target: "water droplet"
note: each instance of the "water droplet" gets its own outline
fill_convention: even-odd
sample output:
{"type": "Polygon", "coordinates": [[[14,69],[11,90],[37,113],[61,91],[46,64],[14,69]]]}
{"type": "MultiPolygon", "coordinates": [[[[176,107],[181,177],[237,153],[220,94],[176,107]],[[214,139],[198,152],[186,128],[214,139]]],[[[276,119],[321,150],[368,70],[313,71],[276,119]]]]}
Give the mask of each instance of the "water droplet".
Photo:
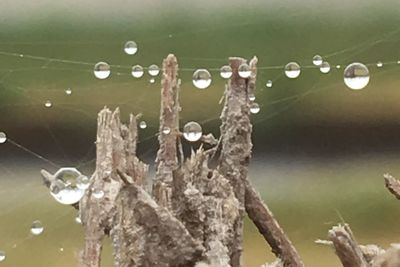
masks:
{"type": "Polygon", "coordinates": [[[193,74],[193,82],[194,86],[200,89],[205,89],[210,86],[212,80],[209,71],[205,69],[197,69],[193,74]]]}
{"type": "Polygon", "coordinates": [[[78,213],[75,218],[74,221],[78,224],[82,224],[82,223],[79,213],[78,213]]]}
{"type": "Polygon", "coordinates": [[[167,135],[168,134],[172,131],[171,130],[169,127],[164,127],[162,131],[162,133],[167,135]]]}
{"type": "Polygon", "coordinates": [[[151,64],[148,68],[148,74],[151,76],[157,76],[160,72],[160,70],[158,66],[154,64],[152,66],[151,64]]]}
{"type": "Polygon", "coordinates": [[[132,67],[132,69],[131,73],[133,77],[138,78],[142,77],[144,73],[143,67],[139,65],[136,65],[132,67]]]}
{"type": "Polygon", "coordinates": [[[37,220],[32,223],[31,228],[30,230],[33,235],[39,235],[43,232],[44,228],[42,225],[42,223],[38,220],[37,220]]]}
{"type": "Polygon", "coordinates": [[[266,87],[271,88],[273,84],[272,80],[268,80],[266,84],[266,87]]]}
{"type": "Polygon", "coordinates": [[[190,142],[194,142],[199,141],[202,136],[202,129],[201,125],[196,122],[192,121],[187,123],[186,123],[183,129],[183,135],[186,140],[190,142]]]}
{"type": "Polygon", "coordinates": [[[363,64],[361,63],[352,63],[345,68],[344,73],[344,81],[347,86],[351,89],[355,90],[359,90],[362,89],[368,85],[370,77],[368,68],[363,64]]]}
{"type": "Polygon", "coordinates": [[[90,178],[84,175],[81,175],[77,178],[76,185],[79,189],[86,190],[90,185],[90,178]]]}
{"type": "Polygon", "coordinates": [[[61,247],[60,249],[59,247],[59,251],[62,252],[64,251],[64,248],[61,247]]]}
{"type": "Polygon", "coordinates": [[[72,92],[71,88],[67,88],[65,91],[65,92],[67,95],[71,95],[72,93],[72,92]]]}
{"type": "Polygon", "coordinates": [[[220,68],[220,76],[225,79],[229,79],[232,75],[232,70],[230,66],[229,65],[225,65],[220,68]]]}
{"type": "Polygon", "coordinates": [[[250,112],[253,114],[257,114],[260,110],[259,104],[253,102],[252,104],[251,102],[250,108],[250,112]]]}
{"type": "Polygon", "coordinates": [[[316,55],[313,57],[313,61],[312,61],[315,66],[319,66],[323,63],[323,59],[320,55],[316,55]]]}
{"type": "Polygon", "coordinates": [[[92,193],[93,197],[97,199],[101,199],[104,195],[104,191],[103,191],[100,189],[94,189],[92,193]]]}
{"type": "Polygon", "coordinates": [[[376,65],[378,68],[379,68],[383,67],[383,63],[380,61],[378,61],[376,65]]]}
{"type": "Polygon", "coordinates": [[[49,100],[47,100],[44,105],[46,105],[44,106],[48,108],[52,107],[52,102],[49,100]]]}
{"type": "Polygon", "coordinates": [[[397,64],[400,64],[400,60],[399,61],[398,59],[397,64]]]}
{"type": "Polygon", "coordinates": [[[145,121],[141,121],[139,124],[139,126],[142,130],[143,129],[147,128],[147,123],[145,121]]]}
{"type": "Polygon", "coordinates": [[[254,101],[256,98],[254,94],[250,94],[249,93],[248,98],[250,101],[254,101]]]}
{"type": "Polygon", "coordinates": [[[101,79],[105,79],[109,77],[111,72],[109,64],[105,62],[99,62],[95,65],[94,70],[94,74],[96,78],[101,79]]]}
{"type": "Polygon", "coordinates": [[[341,65],[336,65],[336,68],[339,69],[341,68],[341,65]]]}
{"type": "Polygon", "coordinates": [[[251,70],[248,64],[246,63],[244,63],[240,65],[238,69],[238,73],[240,77],[245,78],[249,78],[251,74],[251,70]]]}
{"type": "Polygon", "coordinates": [[[299,77],[300,73],[301,73],[301,69],[298,63],[294,62],[289,62],[285,67],[285,75],[289,78],[295,78],[299,77]]]}
{"type": "Polygon", "coordinates": [[[4,261],[6,259],[6,255],[5,251],[1,251],[0,249],[0,262],[4,261]]]}
{"type": "Polygon", "coordinates": [[[50,192],[53,197],[60,203],[65,205],[69,205],[74,204],[80,201],[84,194],[86,189],[89,185],[89,181],[75,168],[61,168],[56,172],[54,176],[54,180],[50,186],[50,192]]]}
{"type": "Polygon", "coordinates": [[[325,61],[326,62],[324,62],[320,65],[320,69],[321,73],[325,73],[323,74],[329,73],[331,68],[329,63],[325,61]]]}
{"type": "Polygon", "coordinates": [[[152,84],[156,83],[155,82],[155,79],[153,78],[152,78],[148,81],[152,84]]]}
{"type": "Polygon", "coordinates": [[[129,55],[133,55],[137,53],[138,49],[136,42],[132,41],[127,41],[125,44],[124,49],[125,53],[129,55]]]}
{"type": "Polygon", "coordinates": [[[0,132],[0,144],[5,143],[7,141],[7,137],[5,133],[4,132],[0,132]]]}

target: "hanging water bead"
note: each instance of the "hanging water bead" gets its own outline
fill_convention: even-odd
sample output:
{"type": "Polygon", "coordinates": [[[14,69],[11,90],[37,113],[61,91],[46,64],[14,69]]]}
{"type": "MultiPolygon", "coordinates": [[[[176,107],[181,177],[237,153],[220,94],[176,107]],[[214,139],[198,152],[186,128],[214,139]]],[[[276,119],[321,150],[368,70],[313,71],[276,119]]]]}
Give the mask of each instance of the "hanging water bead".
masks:
{"type": "Polygon", "coordinates": [[[266,84],[266,87],[271,88],[273,84],[272,80],[268,80],[266,84]]]}
{"type": "Polygon", "coordinates": [[[260,107],[258,103],[252,102],[254,103],[251,103],[250,107],[250,111],[252,114],[256,114],[259,113],[260,109],[260,107]]]}
{"type": "Polygon", "coordinates": [[[49,100],[47,100],[44,105],[45,105],[46,108],[48,108],[52,107],[52,102],[49,100]]]}
{"type": "Polygon", "coordinates": [[[60,203],[65,205],[69,205],[74,204],[80,201],[84,194],[87,187],[88,187],[89,181],[82,177],[83,175],[75,168],[61,168],[55,173],[54,178],[50,186],[50,192],[53,197],[60,203]]]}
{"type": "Polygon", "coordinates": [[[323,62],[323,58],[319,55],[315,55],[313,58],[313,64],[316,66],[320,66],[323,62]]]}
{"type": "Polygon", "coordinates": [[[39,235],[44,231],[44,227],[43,227],[41,222],[38,220],[37,220],[32,223],[31,228],[30,230],[33,235],[39,235]]]}
{"type": "Polygon", "coordinates": [[[227,79],[231,78],[232,74],[232,69],[229,65],[225,65],[220,68],[220,75],[223,79],[227,79]]]}
{"type": "Polygon", "coordinates": [[[339,69],[341,68],[341,65],[336,65],[336,68],[339,69]]]}
{"type": "Polygon", "coordinates": [[[323,74],[329,73],[331,68],[329,63],[325,61],[326,62],[324,62],[320,65],[320,69],[321,73],[325,73],[323,74]]]}
{"type": "Polygon", "coordinates": [[[183,135],[186,140],[190,142],[194,142],[199,141],[202,136],[202,129],[201,125],[196,122],[192,121],[187,123],[186,123],[183,129],[183,135]]]}
{"type": "Polygon", "coordinates": [[[90,178],[86,176],[82,175],[81,175],[77,178],[77,182],[76,185],[79,189],[86,190],[90,185],[90,178]]]}
{"type": "Polygon", "coordinates": [[[154,76],[154,77],[158,75],[160,72],[160,70],[158,66],[154,64],[152,66],[151,64],[148,68],[148,73],[150,76],[154,76]]]}
{"type": "Polygon", "coordinates": [[[6,142],[7,141],[7,137],[5,133],[4,132],[0,132],[0,144],[2,144],[6,142]]]}
{"type": "Polygon", "coordinates": [[[6,253],[4,251],[0,250],[0,262],[4,261],[6,258],[6,253]]]}
{"type": "Polygon", "coordinates": [[[72,90],[69,88],[68,87],[65,91],[65,92],[67,95],[71,95],[72,94],[72,90]]]}
{"type": "Polygon", "coordinates": [[[208,70],[204,69],[197,69],[193,74],[192,80],[194,86],[200,89],[205,89],[210,86],[212,79],[211,80],[211,75],[208,70]]]}
{"type": "Polygon", "coordinates": [[[376,65],[378,68],[379,68],[383,67],[383,63],[380,61],[378,61],[376,65]]]}
{"type": "Polygon", "coordinates": [[[295,78],[299,77],[300,73],[301,73],[301,69],[299,64],[295,62],[291,62],[286,65],[284,70],[287,77],[292,79],[295,78]]]}
{"type": "Polygon", "coordinates": [[[139,126],[142,130],[143,129],[147,128],[147,123],[145,121],[141,121],[139,124],[139,126]]]}
{"type": "Polygon", "coordinates": [[[143,67],[139,65],[136,65],[132,67],[132,69],[131,73],[133,77],[138,78],[142,77],[144,73],[143,67]]]}
{"type": "Polygon", "coordinates": [[[164,127],[162,131],[163,134],[168,135],[171,131],[172,130],[168,127],[164,127]]]}
{"type": "Polygon", "coordinates": [[[82,221],[80,217],[79,213],[78,213],[74,220],[77,224],[82,224],[82,221]]]}
{"type": "Polygon", "coordinates": [[[240,77],[245,78],[249,78],[251,74],[251,70],[249,65],[246,63],[244,63],[240,65],[238,69],[238,73],[240,77]]]}
{"type": "Polygon", "coordinates": [[[94,70],[94,74],[96,78],[101,79],[105,79],[109,77],[111,72],[109,64],[105,62],[99,62],[95,65],[94,70]]]}
{"type": "Polygon", "coordinates": [[[152,84],[156,83],[155,82],[155,79],[153,78],[152,78],[148,81],[152,84]]]}
{"type": "Polygon", "coordinates": [[[125,44],[124,49],[125,53],[129,55],[135,55],[138,50],[138,48],[136,42],[132,41],[127,41],[125,44]]]}
{"type": "Polygon", "coordinates": [[[359,90],[364,88],[368,85],[370,77],[368,68],[363,64],[361,63],[352,63],[345,68],[344,73],[344,82],[348,88],[355,90],[359,90]]]}
{"type": "Polygon", "coordinates": [[[254,101],[256,98],[254,94],[250,94],[249,93],[248,98],[250,101],[254,101]]]}
{"type": "Polygon", "coordinates": [[[94,189],[92,192],[93,197],[97,199],[101,199],[104,195],[104,191],[103,191],[100,189],[94,189]]]}

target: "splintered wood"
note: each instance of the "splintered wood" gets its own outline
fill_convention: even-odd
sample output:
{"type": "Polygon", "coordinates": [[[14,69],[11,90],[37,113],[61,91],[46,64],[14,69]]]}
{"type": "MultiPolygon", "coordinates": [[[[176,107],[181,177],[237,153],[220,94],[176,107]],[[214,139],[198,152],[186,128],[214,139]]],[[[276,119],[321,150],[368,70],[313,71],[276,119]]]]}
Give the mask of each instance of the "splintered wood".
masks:
{"type": "MultiPolygon", "coordinates": [[[[97,149],[96,169],[91,179],[90,187],[79,204],[79,208],[85,233],[85,244],[81,254],[81,267],[100,267],[102,240],[107,236],[111,238],[114,252],[114,266],[119,267],[242,267],[243,220],[246,212],[269,244],[278,258],[275,262],[264,266],[300,267],[304,266],[296,250],[268,208],[250,182],[248,176],[248,168],[251,157],[252,144],[251,139],[252,129],[249,96],[255,93],[257,66],[257,58],[253,58],[249,63],[251,74],[249,78],[241,78],[238,73],[239,66],[248,62],[241,58],[229,58],[233,74],[225,89],[223,109],[221,115],[220,137],[218,142],[212,135],[204,135],[201,140],[212,146],[208,151],[201,147],[185,159],[180,140],[182,135],[179,131],[179,94],[178,63],[175,55],[169,55],[163,62],[159,137],[159,148],[156,160],[156,172],[151,189],[146,188],[148,167],[136,157],[136,151],[138,135],[137,126],[137,117],[131,115],[127,126],[121,123],[118,109],[113,112],[105,108],[98,114],[97,149]],[[98,192],[102,192],[102,196],[98,197],[98,192]]],[[[53,176],[42,170],[47,186],[51,184],[53,176]]]]}

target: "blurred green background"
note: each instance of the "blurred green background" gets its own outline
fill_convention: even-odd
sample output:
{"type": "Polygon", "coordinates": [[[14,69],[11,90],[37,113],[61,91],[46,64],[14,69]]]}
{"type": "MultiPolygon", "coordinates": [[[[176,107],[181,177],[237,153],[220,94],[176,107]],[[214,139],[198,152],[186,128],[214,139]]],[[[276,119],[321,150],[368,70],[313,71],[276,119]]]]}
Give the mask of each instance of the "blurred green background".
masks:
{"type": "MultiPolygon", "coordinates": [[[[253,116],[254,128],[254,155],[251,167],[251,178],[298,249],[307,266],[341,266],[331,249],[313,244],[314,239],[326,238],[327,230],[343,218],[351,225],[360,243],[376,243],[385,247],[400,240],[400,204],[384,189],[382,173],[389,172],[395,175],[400,173],[399,77],[400,43],[400,5],[397,0],[373,1],[316,0],[282,1],[210,1],[172,1],[168,0],[138,1],[46,1],[2,0],[0,5],[0,129],[13,141],[61,166],[76,166],[88,176],[93,170],[96,113],[105,105],[111,108],[120,107],[124,119],[131,113],[142,113],[149,127],[141,132],[139,154],[147,163],[152,163],[157,149],[156,133],[158,128],[160,81],[150,84],[148,75],[136,80],[130,74],[130,65],[140,64],[146,67],[153,63],[161,66],[162,59],[171,52],[177,55],[180,67],[182,116],[181,125],[190,120],[201,122],[204,131],[218,135],[220,106],[218,102],[224,90],[224,83],[216,70],[227,62],[228,56],[258,57],[260,70],[258,74],[256,100],[261,106],[261,111],[253,116]],[[348,90],[343,83],[343,68],[354,61],[368,64],[371,75],[370,85],[359,91],[348,90]],[[200,67],[211,69],[213,84],[205,90],[196,89],[190,80],[193,70],[200,67]],[[93,66],[100,60],[113,65],[110,78],[100,81],[93,76],[93,66]],[[296,60],[303,68],[299,78],[291,80],[283,76],[283,65],[296,60]],[[316,53],[322,55],[332,66],[330,74],[322,74],[317,68],[309,68],[316,53]],[[122,51],[127,40],[135,40],[139,48],[137,55],[129,56],[122,51]],[[82,62],[77,64],[51,60],[33,59],[28,55],[82,62]],[[48,99],[54,104],[50,109],[43,105],[48,99]],[[274,80],[272,89],[265,86],[267,80],[274,80]],[[379,61],[389,63],[380,68],[374,64],[379,61]],[[72,88],[72,95],[65,95],[66,88],[72,88]]],[[[39,171],[43,167],[55,172],[54,167],[9,143],[0,144],[0,250],[6,251],[7,259],[0,266],[15,267],[75,266],[83,239],[81,227],[74,222],[75,211],[55,202],[41,183],[39,171]],[[46,228],[41,236],[32,237],[29,233],[31,222],[40,219],[46,228]]],[[[244,263],[252,267],[274,259],[267,246],[251,223],[246,223],[244,263]]],[[[111,249],[106,247],[102,266],[112,266],[111,249]]]]}

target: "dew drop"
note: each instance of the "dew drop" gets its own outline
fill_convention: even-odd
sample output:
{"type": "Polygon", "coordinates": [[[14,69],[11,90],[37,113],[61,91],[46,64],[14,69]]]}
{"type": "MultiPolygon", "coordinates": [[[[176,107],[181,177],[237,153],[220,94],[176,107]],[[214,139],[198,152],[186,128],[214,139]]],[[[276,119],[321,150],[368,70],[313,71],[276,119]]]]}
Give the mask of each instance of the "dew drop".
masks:
{"type": "Polygon", "coordinates": [[[62,252],[64,251],[64,248],[61,247],[60,249],[59,247],[59,251],[62,252]]]}
{"type": "Polygon", "coordinates": [[[148,73],[150,76],[154,76],[154,77],[158,75],[160,72],[160,70],[158,66],[154,64],[152,66],[151,64],[148,68],[148,73]]]}
{"type": "Polygon", "coordinates": [[[97,199],[101,199],[104,195],[104,191],[103,191],[100,189],[94,189],[92,193],[93,197],[97,199]]]}
{"type": "Polygon", "coordinates": [[[383,67],[383,63],[380,61],[378,61],[376,65],[378,68],[379,68],[383,67]]]}
{"type": "Polygon", "coordinates": [[[168,127],[164,127],[162,131],[163,134],[168,135],[171,131],[172,130],[168,127]]]}
{"type": "Polygon", "coordinates": [[[71,95],[72,93],[72,92],[71,88],[67,88],[65,91],[65,92],[67,95],[71,95]]]}
{"type": "Polygon", "coordinates": [[[244,63],[240,65],[238,69],[238,73],[240,77],[245,78],[249,78],[251,74],[251,70],[248,64],[246,63],[244,63]]]}
{"type": "Polygon", "coordinates": [[[39,220],[37,220],[32,223],[31,228],[30,230],[33,235],[40,235],[44,230],[44,228],[42,224],[39,220]]]}
{"type": "Polygon", "coordinates": [[[4,132],[0,132],[0,144],[2,144],[6,142],[7,141],[7,137],[5,133],[4,132]]]}
{"type": "Polygon", "coordinates": [[[51,108],[52,106],[52,102],[49,100],[47,100],[44,105],[45,105],[46,108],[51,108]]]}
{"type": "Polygon", "coordinates": [[[301,73],[301,69],[298,63],[294,62],[289,62],[285,67],[285,74],[287,77],[292,79],[295,78],[299,77],[300,73],[301,73]]]}
{"type": "Polygon", "coordinates": [[[227,79],[231,78],[232,74],[232,69],[229,65],[225,65],[220,68],[220,75],[223,79],[227,79]]]}
{"type": "Polygon", "coordinates": [[[315,66],[319,66],[323,63],[323,59],[320,55],[316,55],[313,57],[313,61],[312,61],[315,66]]]}
{"type": "Polygon", "coordinates": [[[138,49],[137,45],[135,41],[127,41],[125,44],[124,49],[125,53],[129,55],[133,55],[137,53],[138,49]]]}
{"type": "Polygon", "coordinates": [[[82,224],[82,221],[80,217],[79,213],[78,213],[74,220],[77,224],[82,224]]]}
{"type": "Polygon", "coordinates": [[[197,69],[193,74],[192,80],[194,86],[200,89],[205,89],[210,86],[212,80],[209,71],[205,69],[197,69]]]}
{"type": "Polygon", "coordinates": [[[131,73],[133,77],[138,78],[142,77],[144,73],[143,67],[139,65],[136,65],[132,67],[131,73]]]}
{"type": "Polygon", "coordinates": [[[274,85],[273,84],[272,80],[268,80],[266,84],[266,87],[270,88],[274,85]]]}
{"type": "Polygon", "coordinates": [[[94,70],[94,74],[96,78],[101,79],[105,79],[109,77],[111,72],[109,64],[105,62],[99,62],[95,65],[94,70]]]}
{"type": "Polygon", "coordinates": [[[320,69],[321,73],[325,73],[323,74],[329,73],[331,68],[329,63],[325,61],[326,62],[324,62],[320,65],[320,69]]]}
{"type": "Polygon", "coordinates": [[[152,78],[148,81],[152,84],[156,83],[155,82],[155,79],[153,78],[152,78]]]}
{"type": "Polygon", "coordinates": [[[256,98],[254,94],[250,94],[249,93],[248,98],[250,101],[254,101],[256,98]]]}
{"type": "Polygon", "coordinates": [[[142,129],[146,129],[147,128],[147,124],[146,121],[142,121],[139,123],[139,127],[142,129]]]}
{"type": "Polygon", "coordinates": [[[341,67],[341,65],[336,65],[336,69],[340,69],[341,67]]]}
{"type": "Polygon", "coordinates": [[[252,104],[251,102],[250,108],[250,112],[253,114],[255,114],[259,113],[260,109],[259,104],[253,102],[252,104]]]}
{"type": "Polygon", "coordinates": [[[69,205],[74,204],[80,201],[84,194],[86,189],[89,185],[89,179],[85,178],[76,168],[61,168],[55,173],[54,178],[50,186],[50,193],[54,198],[58,202],[65,205],[69,205]]]}
{"type": "Polygon", "coordinates": [[[352,63],[345,68],[344,73],[344,83],[351,89],[355,90],[359,90],[364,88],[368,85],[370,77],[368,68],[363,64],[361,63],[352,63]]]}
{"type": "Polygon", "coordinates": [[[2,262],[6,259],[6,255],[5,251],[0,250],[0,262],[2,262]]]}
{"type": "Polygon", "coordinates": [[[183,135],[186,140],[190,142],[195,142],[199,140],[202,136],[202,128],[200,124],[196,122],[192,121],[187,123],[186,123],[183,129],[183,135]]]}

